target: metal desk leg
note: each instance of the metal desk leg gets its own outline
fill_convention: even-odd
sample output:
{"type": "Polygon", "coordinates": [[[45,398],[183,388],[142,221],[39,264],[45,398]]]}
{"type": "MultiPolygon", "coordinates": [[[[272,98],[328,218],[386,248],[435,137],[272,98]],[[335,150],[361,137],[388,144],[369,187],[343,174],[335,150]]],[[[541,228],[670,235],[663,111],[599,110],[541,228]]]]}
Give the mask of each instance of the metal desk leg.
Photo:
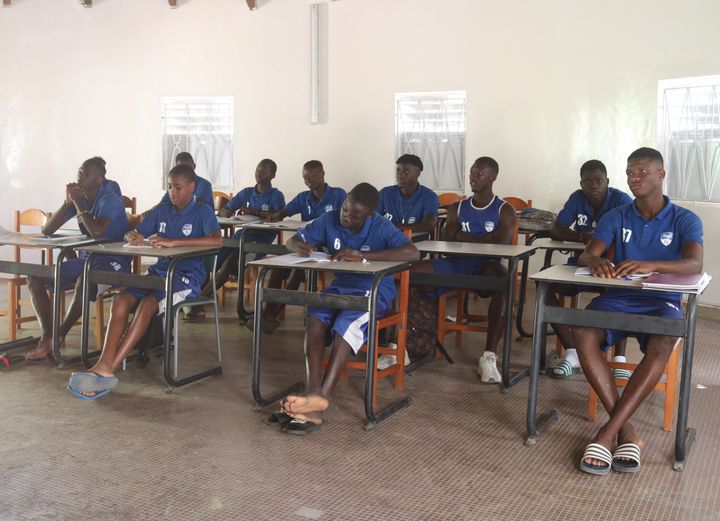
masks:
{"type": "MultiPolygon", "coordinates": [[[[294,384],[283,390],[274,393],[268,397],[263,397],[260,388],[261,354],[261,339],[262,331],[261,322],[262,318],[261,313],[255,313],[253,318],[254,322],[253,335],[252,366],[252,393],[256,404],[254,408],[257,412],[267,405],[273,403],[294,392],[302,391],[304,388],[304,382],[299,382],[294,384]]],[[[270,268],[264,267],[259,270],[256,282],[255,309],[262,309],[262,305],[264,296],[264,280],[270,268]]]]}
{"type": "Polygon", "coordinates": [[[509,258],[508,277],[506,307],[506,314],[505,329],[503,343],[503,354],[502,381],[501,392],[508,392],[511,387],[527,376],[529,369],[522,370],[511,378],[510,375],[510,359],[512,339],[512,320],[513,298],[515,283],[515,270],[518,262],[516,258],[509,258]]]}
{"type": "Polygon", "coordinates": [[[376,342],[376,335],[377,321],[376,314],[378,293],[380,284],[384,275],[374,276],[369,299],[369,314],[367,348],[366,374],[364,398],[365,404],[365,411],[368,422],[365,427],[366,430],[372,430],[377,424],[386,419],[400,410],[410,405],[412,399],[408,396],[390,405],[381,411],[376,413],[373,404],[373,391],[376,375],[372,362],[375,357],[377,347],[376,342]]]}
{"type": "Polygon", "coordinates": [[[527,436],[525,446],[534,446],[537,438],[546,428],[559,419],[560,414],[557,409],[553,409],[548,417],[537,425],[537,396],[541,358],[545,355],[546,345],[546,326],[544,319],[545,298],[548,290],[548,283],[540,282],[537,292],[533,342],[530,365],[528,405],[527,412],[527,436]]]}
{"type": "Polygon", "coordinates": [[[696,429],[687,427],[689,403],[691,388],[691,380],[695,333],[696,311],[698,295],[689,295],[687,307],[687,328],[685,344],[683,351],[683,358],[679,397],[675,447],[675,460],[672,468],[677,471],[684,470],[687,455],[696,435],[696,429]]]}
{"type": "Polygon", "coordinates": [[[245,263],[245,239],[246,235],[244,230],[241,230],[239,250],[238,267],[238,288],[237,311],[239,320],[243,321],[251,317],[252,313],[247,310],[244,305],[244,278],[246,261],[245,263]]]}
{"type": "MultiPolygon", "coordinates": [[[[167,384],[172,388],[183,386],[212,375],[218,375],[222,374],[222,369],[221,365],[208,369],[180,379],[175,378],[172,368],[170,348],[172,341],[172,336],[174,316],[173,309],[173,283],[175,271],[180,262],[189,258],[196,257],[199,255],[185,255],[172,258],[169,264],[165,282],[166,298],[164,333],[163,360],[163,368],[164,378],[167,384]]],[[[176,338],[176,344],[175,349],[178,348],[176,338]]]]}
{"type": "Polygon", "coordinates": [[[529,269],[529,256],[523,257],[523,265],[521,273],[521,282],[519,299],[518,304],[518,309],[516,317],[516,328],[519,335],[518,340],[522,340],[524,338],[528,338],[532,336],[532,334],[525,331],[523,324],[524,312],[524,307],[526,300],[527,281],[529,269]]]}
{"type": "MultiPolygon", "coordinates": [[[[54,270],[54,278],[55,282],[54,286],[53,299],[52,354],[60,368],[67,364],[72,364],[80,361],[80,357],[73,357],[66,360],[61,354],[59,342],[60,327],[62,319],[61,314],[61,304],[63,288],[59,287],[59,282],[61,281],[62,265],[64,260],[73,248],[62,248],[58,254],[54,270]]],[[[86,261],[86,266],[89,265],[91,255],[86,261]]],[[[86,321],[83,315],[83,326],[86,321]]]]}

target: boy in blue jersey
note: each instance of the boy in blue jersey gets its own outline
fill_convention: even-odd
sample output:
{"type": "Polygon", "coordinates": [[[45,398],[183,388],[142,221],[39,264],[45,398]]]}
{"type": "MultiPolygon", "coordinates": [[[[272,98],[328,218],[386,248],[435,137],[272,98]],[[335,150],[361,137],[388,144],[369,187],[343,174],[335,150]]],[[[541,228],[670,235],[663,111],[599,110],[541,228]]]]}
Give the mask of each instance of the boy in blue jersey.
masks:
{"type": "MultiPolygon", "coordinates": [[[[273,160],[265,158],[258,163],[255,173],[256,185],[245,188],[236,194],[217,214],[221,217],[229,217],[235,214],[252,215],[265,219],[285,206],[285,201],[283,193],[272,185],[272,180],[276,177],[277,165],[273,160]]],[[[238,250],[234,248],[223,248],[218,258],[218,265],[221,266],[216,274],[216,288],[222,287],[231,275],[236,275],[238,270],[238,250]]],[[[254,242],[272,243],[278,235],[273,231],[248,230],[246,240],[254,242]]],[[[202,294],[208,294],[212,293],[212,288],[206,286],[202,294]]],[[[245,232],[241,230],[235,233],[234,237],[238,237],[245,232]]]]}
{"type": "Polygon", "coordinates": [[[380,192],[380,200],[378,205],[377,212],[393,223],[397,227],[402,230],[431,233],[437,224],[439,203],[438,196],[431,190],[419,184],[418,179],[423,169],[423,163],[417,155],[405,154],[396,160],[396,178],[397,184],[383,188],[380,192]]]}
{"type": "MultiPolygon", "coordinates": [[[[280,211],[270,214],[267,218],[267,222],[277,222],[300,213],[302,222],[312,221],[325,213],[339,210],[347,195],[343,188],[329,186],[325,181],[324,167],[319,160],[310,160],[304,164],[302,172],[303,180],[308,190],[300,193],[294,198],[280,211]]],[[[305,279],[305,270],[272,270],[268,284],[269,288],[280,288],[283,280],[289,278],[285,289],[296,290],[305,279]]],[[[285,307],[285,304],[269,303],[263,311],[263,331],[272,332],[280,326],[280,322],[277,317],[285,307]]],[[[245,325],[251,330],[254,324],[254,320],[248,320],[245,325]]]]}
{"type": "MultiPolygon", "coordinates": [[[[514,208],[502,199],[494,195],[492,188],[499,172],[499,164],[489,156],[476,159],[470,170],[470,185],[474,195],[448,207],[447,220],[441,234],[441,240],[479,243],[512,244],[516,216],[514,208]]],[[[488,308],[488,329],[485,349],[478,361],[478,372],[482,383],[500,383],[501,376],[497,368],[497,347],[502,337],[506,318],[505,309],[507,295],[503,291],[480,295],[491,299],[488,308]]],[[[452,257],[424,261],[413,266],[413,271],[433,273],[451,273],[496,276],[501,277],[507,276],[507,269],[494,258],[452,257]]],[[[442,288],[440,292],[448,291],[442,288]]]]}
{"type": "MultiPolygon", "coordinates": [[[[638,273],[700,274],[703,267],[703,239],[702,224],[697,215],[672,203],[663,193],[664,168],[662,155],[656,150],[642,147],[628,157],[626,173],[629,187],[635,197],[634,203],[611,210],[601,218],[591,240],[578,260],[578,265],[588,267],[594,276],[609,278],[628,276],[638,273]],[[602,256],[609,247],[614,247],[613,260],[602,256]]],[[[660,335],[636,335],[645,356],[631,376],[623,393],[620,397],[603,351],[621,339],[634,334],[623,331],[575,327],[573,331],[583,371],[610,416],[587,447],[580,463],[581,470],[593,474],[606,474],[612,469],[621,472],[637,472],[640,468],[640,456],[643,440],[629,421],[635,411],[657,384],[678,338],[660,335]]],[[[592,300],[586,309],[632,313],[677,318],[682,317],[680,294],[648,292],[618,288],[609,290],[592,300]]]]}
{"type": "MultiPolygon", "coordinates": [[[[580,171],[581,189],[573,192],[558,215],[551,231],[551,239],[562,241],[589,243],[599,218],[613,208],[632,203],[632,199],[623,191],[610,187],[605,165],[600,160],[589,160],[582,165],[580,171]]],[[[565,349],[562,359],[551,370],[550,376],[561,379],[580,372],[580,364],[574,344],[572,334],[567,326],[552,324],[552,327],[562,342],[565,349]]],[[[548,293],[546,304],[554,306],[561,306],[556,293],[565,296],[575,296],[581,289],[573,285],[552,285],[548,293]]],[[[623,341],[616,347],[615,361],[625,362],[625,345],[623,341]]],[[[629,378],[631,371],[616,369],[616,377],[629,378]]],[[[577,264],[578,253],[568,260],[568,264],[577,264]]]]}
{"type": "MultiPolygon", "coordinates": [[[[105,179],[106,172],[105,161],[99,157],[93,157],[84,162],[78,171],[77,182],[66,184],[66,200],[59,209],[55,212],[42,229],[42,234],[51,235],[70,219],[76,215],[81,232],[95,239],[103,239],[111,241],[120,241],[129,228],[127,217],[117,183],[105,179]]],[[[52,349],[52,305],[47,291],[54,289],[53,280],[36,277],[28,277],[28,286],[33,304],[42,332],[38,345],[26,355],[29,360],[46,361],[52,349]]],[[[79,258],[67,259],[63,262],[61,280],[59,286],[63,291],[74,282],[75,286],[72,300],[61,325],[59,334],[61,343],[82,313],[82,274],[88,253],[81,253],[79,258]]],[[[104,255],[95,258],[92,267],[97,270],[129,272],[130,261],[128,257],[104,255]]],[[[95,300],[98,290],[94,284],[90,291],[90,300],[95,300]]]]}
{"type": "MultiPolygon", "coordinates": [[[[303,395],[289,395],[281,402],[282,412],[272,414],[266,422],[283,426],[283,431],[294,434],[306,434],[322,425],[322,413],[328,407],[331,394],[350,357],[357,353],[367,339],[368,313],[363,311],[316,308],[309,308],[307,312],[306,333],[306,352],[308,375],[307,393],[303,395]],[[327,369],[323,372],[323,358],[326,334],[330,330],[333,336],[327,369]]],[[[370,261],[418,261],[419,251],[404,234],[375,212],[379,196],[378,191],[369,183],[360,183],[351,190],[339,212],[327,212],[300,230],[288,241],[287,246],[300,255],[307,256],[318,246],[326,247],[334,260],[355,262],[370,261]]],[[[333,283],[323,291],[330,294],[368,296],[372,283],[372,275],[336,273],[333,283]]],[[[377,305],[377,317],[384,315],[396,293],[392,276],[387,276],[380,283],[377,305]]]]}
{"type": "MultiPolygon", "coordinates": [[[[164,290],[128,288],[113,299],[110,321],[108,325],[102,353],[96,364],[87,372],[73,373],[69,381],[68,389],[77,396],[84,399],[95,399],[108,393],[118,382],[114,374],[144,334],[153,316],[164,312],[167,307],[197,296],[206,276],[203,258],[183,260],[178,266],[173,282],[174,292],[171,303],[166,303],[167,297],[164,290]],[[127,327],[129,314],[134,311],[134,315],[131,325],[127,327]]],[[[213,210],[207,205],[198,203],[194,200],[195,184],[195,173],[191,166],[181,164],[174,167],[168,174],[168,187],[171,203],[162,203],[153,208],[143,221],[125,235],[125,241],[141,246],[146,238],[153,247],[167,247],[190,246],[219,248],[222,244],[221,232],[213,210]]],[[[148,274],[162,277],[166,276],[169,263],[169,258],[161,258],[148,270],[148,274]]]]}

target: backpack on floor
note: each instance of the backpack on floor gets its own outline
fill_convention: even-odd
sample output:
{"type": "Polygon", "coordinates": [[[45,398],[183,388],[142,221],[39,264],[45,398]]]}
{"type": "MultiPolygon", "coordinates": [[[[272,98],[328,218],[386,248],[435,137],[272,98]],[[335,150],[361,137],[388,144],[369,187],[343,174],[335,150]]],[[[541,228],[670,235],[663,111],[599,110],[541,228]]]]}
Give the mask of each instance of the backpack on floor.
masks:
{"type": "Polygon", "coordinates": [[[417,290],[412,290],[408,302],[408,327],[406,337],[406,351],[411,361],[418,360],[434,353],[438,343],[437,339],[438,325],[438,300],[435,298],[428,298],[421,292],[417,290]]]}

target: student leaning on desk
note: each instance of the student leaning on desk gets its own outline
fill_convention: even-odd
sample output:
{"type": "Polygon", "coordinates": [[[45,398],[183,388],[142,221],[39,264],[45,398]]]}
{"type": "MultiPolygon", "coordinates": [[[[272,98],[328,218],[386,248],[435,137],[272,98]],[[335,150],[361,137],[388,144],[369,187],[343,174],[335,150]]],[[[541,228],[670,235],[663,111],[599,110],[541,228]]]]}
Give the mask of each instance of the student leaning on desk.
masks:
{"type": "MultiPolygon", "coordinates": [[[[610,211],[601,218],[590,242],[578,261],[578,266],[587,266],[594,276],[607,278],[628,276],[639,273],[700,274],[703,267],[703,234],[701,220],[693,212],[675,205],[662,192],[665,175],[662,155],[652,148],[639,148],[628,157],[626,173],[629,187],[635,197],[634,203],[610,211]],[[614,245],[613,259],[601,255],[614,245]]],[[[612,470],[620,472],[637,472],[640,468],[640,455],[644,441],[629,420],[656,385],[678,339],[669,336],[636,334],[644,357],[630,378],[620,397],[604,354],[609,347],[632,333],[583,327],[572,329],[583,371],[610,416],[587,447],[580,463],[581,470],[602,476],[612,470]]],[[[614,287],[590,302],[587,309],[675,318],[682,317],[680,294],[674,293],[645,292],[614,287]]]]}

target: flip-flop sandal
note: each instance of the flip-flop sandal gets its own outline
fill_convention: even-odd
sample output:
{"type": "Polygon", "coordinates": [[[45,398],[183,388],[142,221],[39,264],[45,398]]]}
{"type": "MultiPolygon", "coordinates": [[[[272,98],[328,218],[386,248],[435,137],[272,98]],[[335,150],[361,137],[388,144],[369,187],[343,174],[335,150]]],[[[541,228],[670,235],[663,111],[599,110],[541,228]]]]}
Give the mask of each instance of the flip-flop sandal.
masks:
{"type": "Polygon", "coordinates": [[[566,360],[562,360],[559,364],[556,365],[551,368],[549,376],[555,379],[564,379],[574,375],[581,373],[581,368],[573,367],[571,363],[566,360]]]}
{"type": "Polygon", "coordinates": [[[315,423],[295,418],[293,418],[290,422],[282,428],[282,431],[289,434],[298,435],[305,435],[316,430],[320,429],[325,423],[324,421],[320,423],[315,423]]]}
{"type": "Polygon", "coordinates": [[[617,472],[630,473],[638,472],[641,466],[640,462],[641,450],[637,444],[631,443],[625,443],[618,446],[612,456],[612,470],[617,472]]]}
{"type": "Polygon", "coordinates": [[[110,377],[102,376],[92,372],[73,372],[70,377],[68,386],[74,390],[82,393],[108,391],[112,390],[117,385],[118,381],[117,377],[113,376],[110,377]]]}
{"type": "Polygon", "coordinates": [[[184,321],[198,321],[202,320],[206,318],[206,314],[204,311],[200,312],[194,311],[189,311],[191,312],[184,313],[182,317],[183,322],[184,321]]]}
{"type": "Polygon", "coordinates": [[[263,419],[264,423],[271,426],[275,426],[284,427],[290,423],[294,418],[287,414],[282,411],[278,411],[272,413],[268,416],[263,419]]]}
{"type": "Polygon", "coordinates": [[[615,368],[613,368],[612,371],[613,377],[616,379],[623,379],[628,380],[632,375],[632,371],[627,369],[615,368]]]}
{"type": "Polygon", "coordinates": [[[590,474],[602,476],[609,474],[613,460],[613,456],[608,448],[596,443],[590,443],[586,448],[580,462],[580,468],[581,470],[590,474]],[[599,460],[607,464],[605,465],[595,465],[584,462],[587,458],[599,460]]]}
{"type": "Polygon", "coordinates": [[[10,355],[4,354],[0,356],[0,369],[9,368],[14,365],[21,362],[26,360],[25,356],[21,355],[10,355]]]}
{"type": "Polygon", "coordinates": [[[30,364],[42,365],[50,362],[51,360],[50,355],[43,355],[45,356],[33,358],[25,357],[26,362],[30,364]]]}
{"type": "Polygon", "coordinates": [[[75,390],[69,384],[66,389],[71,392],[75,396],[84,400],[94,400],[98,398],[102,397],[110,393],[110,389],[99,391],[92,395],[87,395],[75,390]]]}

